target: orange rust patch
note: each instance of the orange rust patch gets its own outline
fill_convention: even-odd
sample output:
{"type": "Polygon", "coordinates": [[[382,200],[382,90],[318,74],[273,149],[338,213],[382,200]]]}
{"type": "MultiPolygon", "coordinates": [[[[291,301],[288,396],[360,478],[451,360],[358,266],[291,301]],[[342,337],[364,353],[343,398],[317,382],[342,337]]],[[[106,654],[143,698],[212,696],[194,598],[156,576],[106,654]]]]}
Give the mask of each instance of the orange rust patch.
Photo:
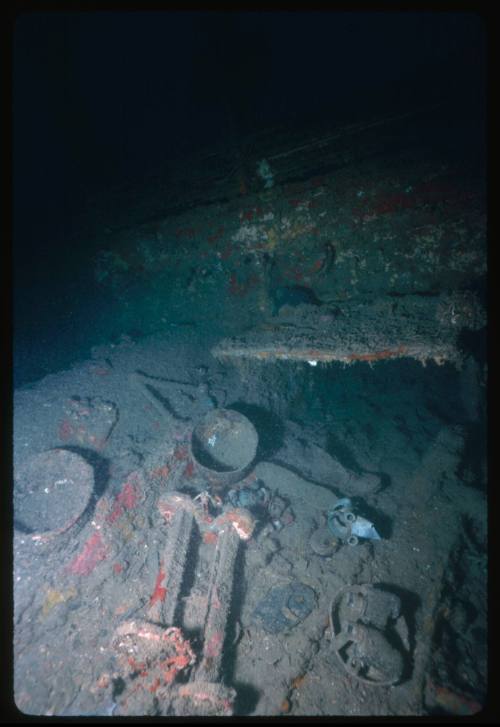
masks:
{"type": "Polygon", "coordinates": [[[74,434],[74,428],[68,420],[64,420],[59,424],[58,434],[60,439],[65,440],[71,438],[74,434]]]}
{"type": "Polygon", "coordinates": [[[207,544],[214,544],[216,543],[218,538],[217,534],[213,532],[208,531],[203,534],[203,542],[207,544]]]}
{"type": "Polygon", "coordinates": [[[429,681],[429,685],[432,692],[434,692],[434,698],[438,705],[455,715],[464,716],[475,715],[483,709],[483,705],[476,701],[468,698],[463,695],[455,693],[447,688],[435,684],[429,681]]]}
{"type": "Polygon", "coordinates": [[[280,711],[283,713],[288,713],[290,710],[291,705],[290,704],[289,700],[285,698],[282,703],[280,707],[280,711]]]}
{"type": "Polygon", "coordinates": [[[106,689],[109,685],[111,681],[110,675],[106,673],[104,673],[98,679],[96,684],[97,688],[102,689],[106,689]]]}
{"type": "Polygon", "coordinates": [[[105,376],[109,374],[109,369],[107,369],[103,367],[90,367],[89,369],[90,373],[92,373],[99,376],[105,376]]]}
{"type": "Polygon", "coordinates": [[[406,347],[400,346],[396,349],[388,349],[372,353],[360,354],[351,354],[348,356],[348,360],[353,361],[374,361],[381,360],[402,355],[407,351],[406,347]]]}
{"type": "Polygon", "coordinates": [[[246,511],[235,509],[237,510],[231,510],[223,513],[217,517],[215,522],[220,526],[226,523],[231,523],[241,537],[248,539],[253,533],[255,523],[249,513],[246,511]]]}
{"type": "Polygon", "coordinates": [[[160,687],[161,681],[159,678],[156,678],[149,688],[148,688],[151,693],[152,693],[156,692],[159,687],[160,687]]]}
{"type": "Polygon", "coordinates": [[[128,663],[131,668],[132,669],[136,672],[138,672],[142,677],[146,666],[146,662],[140,662],[136,661],[133,657],[128,657],[128,663]]]}
{"type": "Polygon", "coordinates": [[[107,549],[102,539],[100,534],[96,531],[85,543],[81,552],[77,555],[69,566],[69,571],[74,574],[81,575],[89,575],[100,561],[104,560],[107,556],[107,549]]]}
{"type": "Polygon", "coordinates": [[[188,455],[188,452],[187,447],[179,446],[175,448],[174,454],[174,458],[177,460],[183,460],[187,459],[188,455]]]}
{"type": "Polygon", "coordinates": [[[292,686],[292,689],[298,689],[303,686],[304,683],[306,679],[306,674],[302,674],[293,679],[291,686],[292,686]]]}
{"type": "Polygon", "coordinates": [[[161,585],[163,581],[166,577],[166,574],[160,565],[159,572],[156,579],[155,588],[154,592],[150,599],[149,605],[151,606],[158,601],[164,601],[166,596],[167,588],[161,585]]]}
{"type": "Polygon", "coordinates": [[[151,473],[151,477],[156,478],[167,478],[169,474],[169,468],[166,464],[162,466],[152,470],[151,473]]]}

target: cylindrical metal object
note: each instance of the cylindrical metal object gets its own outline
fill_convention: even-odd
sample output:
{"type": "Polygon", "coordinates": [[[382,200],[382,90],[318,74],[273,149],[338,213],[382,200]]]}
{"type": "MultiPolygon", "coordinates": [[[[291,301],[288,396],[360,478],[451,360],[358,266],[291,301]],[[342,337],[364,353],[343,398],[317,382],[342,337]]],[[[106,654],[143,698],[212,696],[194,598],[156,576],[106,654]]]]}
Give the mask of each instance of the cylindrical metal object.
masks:
{"type": "Polygon", "coordinates": [[[55,448],[29,458],[14,474],[14,525],[19,531],[27,534],[34,541],[45,543],[50,542],[73,526],[88,510],[88,506],[94,491],[94,472],[92,466],[81,456],[68,450],[55,448]]]}
{"type": "Polygon", "coordinates": [[[220,534],[217,543],[212,566],[207,615],[204,632],[204,644],[202,660],[196,674],[196,681],[214,682],[218,681],[222,659],[223,645],[231,602],[234,574],[234,566],[240,540],[239,536],[234,528],[228,524],[220,534]]]}
{"type": "Polygon", "coordinates": [[[158,598],[150,603],[148,614],[149,619],[167,626],[173,625],[175,612],[182,583],[187,555],[193,524],[193,515],[191,510],[182,508],[182,500],[180,505],[173,515],[169,530],[168,538],[164,553],[160,573],[163,574],[164,589],[162,598],[158,598]]]}
{"type": "Polygon", "coordinates": [[[190,442],[191,454],[196,468],[214,488],[226,487],[243,479],[252,466],[257,451],[258,441],[258,435],[251,421],[242,414],[234,410],[221,408],[208,412],[193,429],[190,442]]]}

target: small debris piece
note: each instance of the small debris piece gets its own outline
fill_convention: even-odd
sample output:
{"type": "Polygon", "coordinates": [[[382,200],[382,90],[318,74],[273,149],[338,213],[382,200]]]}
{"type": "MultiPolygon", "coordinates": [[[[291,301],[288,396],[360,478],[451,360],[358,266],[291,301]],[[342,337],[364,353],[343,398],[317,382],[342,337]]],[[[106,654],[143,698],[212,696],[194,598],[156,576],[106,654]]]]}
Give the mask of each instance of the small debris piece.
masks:
{"type": "Polygon", "coordinates": [[[225,524],[231,524],[238,534],[241,539],[247,540],[252,536],[256,522],[255,520],[249,511],[243,508],[240,508],[224,512],[215,519],[211,527],[211,529],[217,532],[223,528],[225,524]]]}
{"type": "Polygon", "coordinates": [[[236,697],[236,693],[234,689],[223,685],[206,682],[196,681],[180,686],[177,693],[178,697],[176,701],[176,714],[190,716],[231,716],[233,713],[233,705],[236,697]]]}
{"type": "Polygon", "coordinates": [[[112,643],[113,648],[118,652],[118,659],[126,675],[135,681],[138,677],[145,679],[143,687],[153,693],[158,689],[160,685],[169,686],[176,678],[180,671],[184,671],[195,662],[195,655],[188,640],[184,638],[180,629],[176,627],[164,628],[146,621],[132,620],[122,623],[115,631],[115,636],[112,643]]]}
{"type": "Polygon", "coordinates": [[[432,708],[437,706],[449,713],[449,714],[461,716],[470,716],[476,714],[483,710],[483,705],[476,701],[465,696],[452,691],[446,687],[440,686],[427,679],[426,690],[426,700],[427,706],[432,708]]]}

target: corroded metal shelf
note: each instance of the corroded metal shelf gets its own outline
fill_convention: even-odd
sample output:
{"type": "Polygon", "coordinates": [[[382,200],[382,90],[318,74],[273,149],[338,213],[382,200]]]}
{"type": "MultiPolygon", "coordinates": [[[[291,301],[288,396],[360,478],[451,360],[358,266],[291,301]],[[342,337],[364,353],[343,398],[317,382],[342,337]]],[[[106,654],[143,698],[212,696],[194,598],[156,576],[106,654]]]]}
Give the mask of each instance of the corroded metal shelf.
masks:
{"type": "Polygon", "coordinates": [[[325,307],[303,306],[290,310],[246,332],[241,336],[224,339],[212,349],[212,354],[219,359],[253,359],[265,361],[285,360],[309,362],[313,366],[319,362],[340,362],[346,364],[357,362],[375,363],[380,361],[405,357],[415,359],[424,364],[431,360],[440,365],[448,362],[460,366],[462,357],[458,344],[459,333],[466,328],[476,330],[486,325],[485,314],[476,298],[468,294],[457,294],[425,298],[410,295],[396,301],[386,297],[373,302],[343,304],[341,308],[336,307],[334,312],[325,307]]]}

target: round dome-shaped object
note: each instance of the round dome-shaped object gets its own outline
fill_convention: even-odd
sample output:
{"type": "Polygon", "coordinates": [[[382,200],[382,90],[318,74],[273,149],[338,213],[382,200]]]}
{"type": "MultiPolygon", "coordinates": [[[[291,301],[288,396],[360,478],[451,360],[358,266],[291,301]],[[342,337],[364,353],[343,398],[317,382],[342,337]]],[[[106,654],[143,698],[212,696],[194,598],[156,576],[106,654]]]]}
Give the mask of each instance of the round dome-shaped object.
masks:
{"type": "Polygon", "coordinates": [[[323,557],[327,557],[333,555],[339,544],[339,542],[328,527],[324,526],[315,530],[310,537],[309,544],[314,553],[323,557]]]}
{"type": "Polygon", "coordinates": [[[244,415],[234,410],[220,408],[208,412],[194,428],[191,438],[191,453],[194,461],[198,468],[213,486],[224,486],[238,481],[245,476],[253,462],[257,451],[258,441],[258,434],[252,422],[244,415]]]}

